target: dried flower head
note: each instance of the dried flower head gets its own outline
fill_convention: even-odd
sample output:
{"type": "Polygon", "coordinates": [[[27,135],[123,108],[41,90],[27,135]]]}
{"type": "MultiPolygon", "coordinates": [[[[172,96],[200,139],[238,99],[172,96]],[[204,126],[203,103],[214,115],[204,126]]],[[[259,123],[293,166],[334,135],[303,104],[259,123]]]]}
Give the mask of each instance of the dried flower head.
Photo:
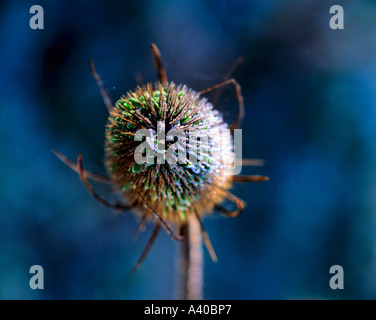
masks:
{"type": "MultiPolygon", "coordinates": [[[[153,85],[139,86],[113,104],[109,94],[90,59],[90,67],[109,113],[105,142],[106,154],[105,162],[109,177],[96,174],[84,169],[80,153],[76,164],[57,151],[53,151],[61,160],[77,172],[90,194],[103,205],[118,210],[134,210],[140,217],[140,230],[146,221],[153,221],[155,226],[149,241],[134,268],[135,271],[145,259],[162,226],[175,241],[185,239],[184,247],[186,266],[193,264],[190,260],[200,255],[190,253],[194,248],[200,248],[201,237],[197,238],[200,233],[213,260],[217,259],[201,219],[205,215],[215,210],[228,217],[236,217],[241,213],[245,203],[229,191],[234,182],[256,182],[269,180],[264,176],[250,176],[232,175],[234,157],[233,138],[231,133],[240,126],[244,113],[243,99],[240,85],[231,76],[231,71],[223,82],[207,89],[197,92],[183,85],[176,86],[173,82],[169,83],[157,48],[153,43],[151,47],[154,64],[159,76],[159,81],[153,85]],[[238,106],[237,116],[230,127],[224,122],[222,116],[202,94],[221,88],[230,84],[234,85],[238,106]],[[120,194],[123,201],[111,203],[100,196],[89,183],[88,179],[111,184],[113,188],[120,194]],[[228,210],[220,205],[226,199],[236,204],[236,210],[228,210]],[[178,230],[177,236],[174,229],[178,230]]],[[[187,281],[191,274],[188,267],[183,267],[186,278],[186,292],[195,292],[187,287],[196,281],[187,281]]],[[[261,160],[243,159],[243,165],[261,165],[261,160]]]]}
{"type": "Polygon", "coordinates": [[[213,109],[213,105],[195,91],[183,86],[176,86],[171,82],[167,87],[158,83],[153,86],[149,84],[138,88],[116,102],[115,107],[110,116],[106,132],[106,166],[112,181],[131,207],[149,220],[153,218],[152,210],[145,208],[145,201],[168,223],[178,227],[185,223],[187,215],[203,215],[208,213],[226,197],[226,191],[231,187],[232,143],[230,134],[223,134],[229,129],[219,112],[213,109]],[[149,143],[151,151],[144,163],[137,163],[135,154],[141,143],[135,139],[138,131],[145,129],[150,133],[144,143],[149,143]],[[159,151],[158,144],[163,146],[159,151]],[[177,136],[178,141],[172,140],[177,136]],[[159,141],[158,136],[163,137],[159,141]]]}

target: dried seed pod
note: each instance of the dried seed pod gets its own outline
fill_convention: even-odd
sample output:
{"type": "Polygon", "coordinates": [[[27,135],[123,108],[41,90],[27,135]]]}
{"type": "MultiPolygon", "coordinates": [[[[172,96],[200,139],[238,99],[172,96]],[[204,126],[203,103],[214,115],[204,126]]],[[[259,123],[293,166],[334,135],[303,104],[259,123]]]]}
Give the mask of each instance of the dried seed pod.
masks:
{"type": "Polygon", "coordinates": [[[90,59],[91,71],[110,115],[106,129],[105,151],[106,157],[105,161],[109,177],[96,174],[84,169],[81,153],[76,164],[59,152],[53,150],[57,157],[72,169],[78,173],[87,190],[100,204],[118,211],[123,211],[131,209],[141,216],[139,230],[143,229],[145,221],[151,220],[156,224],[145,248],[135,265],[133,272],[142,264],[162,228],[175,240],[183,240],[182,249],[182,298],[187,299],[201,299],[202,279],[201,237],[213,260],[218,261],[201,218],[215,209],[226,217],[236,217],[243,211],[245,203],[229,192],[233,182],[259,182],[269,180],[264,176],[247,176],[233,175],[232,167],[237,161],[244,165],[262,165],[263,161],[252,159],[238,159],[234,163],[232,131],[240,127],[244,114],[244,105],[240,86],[235,79],[229,77],[241,60],[237,61],[235,65],[222,82],[204,90],[197,92],[184,86],[178,86],[168,81],[158,48],[152,43],[151,48],[154,65],[158,74],[159,82],[140,87],[119,99],[114,106],[109,93],[90,59]],[[234,86],[238,105],[236,117],[233,123],[229,126],[223,121],[222,115],[201,95],[231,84],[234,86]],[[123,196],[124,201],[112,203],[106,200],[97,193],[87,179],[110,184],[123,196]],[[221,202],[226,199],[236,204],[236,209],[232,211],[221,206],[221,202]],[[176,236],[171,224],[181,233],[176,236]]]}
{"type": "Polygon", "coordinates": [[[233,147],[230,132],[220,113],[204,98],[195,91],[183,86],[176,86],[173,82],[165,86],[160,83],[153,86],[149,84],[138,88],[119,99],[110,115],[106,132],[106,163],[109,175],[117,188],[130,206],[137,212],[149,218],[153,217],[153,211],[145,207],[145,200],[166,222],[180,227],[186,220],[187,215],[195,214],[202,216],[211,212],[214,207],[223,201],[227,191],[231,186],[231,172],[233,147]],[[140,130],[144,133],[145,142],[136,141],[140,130]],[[137,161],[136,153],[143,151],[143,162],[137,161]],[[138,149],[141,143],[146,147],[138,149]]]}

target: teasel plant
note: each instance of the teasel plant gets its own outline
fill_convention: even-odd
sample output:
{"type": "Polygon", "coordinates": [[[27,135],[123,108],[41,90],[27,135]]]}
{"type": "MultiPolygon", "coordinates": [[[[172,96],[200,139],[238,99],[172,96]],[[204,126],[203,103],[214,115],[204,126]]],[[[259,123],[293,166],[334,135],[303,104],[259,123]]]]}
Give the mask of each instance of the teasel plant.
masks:
{"type": "Polygon", "coordinates": [[[179,263],[180,283],[180,299],[196,300],[203,299],[203,243],[212,260],[217,263],[217,256],[202,221],[204,217],[215,211],[226,217],[239,217],[246,203],[230,192],[233,183],[256,182],[268,181],[268,177],[259,175],[246,176],[233,173],[234,162],[241,160],[241,165],[262,165],[264,161],[256,159],[234,159],[233,134],[241,125],[244,114],[244,105],[240,84],[230,75],[241,62],[240,58],[227,74],[223,82],[201,91],[195,91],[184,85],[176,85],[168,80],[159,50],[155,44],[150,44],[153,62],[159,80],[153,84],[140,85],[113,103],[109,93],[94,66],[93,62],[89,60],[90,68],[109,114],[105,132],[105,164],[108,176],[93,173],[84,168],[81,153],[74,163],[57,150],[53,150],[57,157],[77,173],[90,195],[102,205],[120,212],[133,211],[139,219],[138,232],[144,230],[146,224],[151,222],[154,226],[148,242],[134,266],[132,273],[137,270],[145,259],[162,229],[175,241],[179,242],[181,255],[179,263]],[[214,107],[215,102],[219,97],[221,89],[229,84],[234,86],[238,105],[236,118],[230,126],[223,119],[222,115],[214,107]],[[118,193],[120,201],[110,202],[96,192],[89,180],[108,184],[118,193]],[[222,205],[225,200],[235,203],[236,210],[229,210],[222,205]],[[169,137],[169,132],[183,132],[183,138],[175,141],[174,137],[169,137]],[[137,135],[140,129],[149,133],[143,142],[137,135]],[[169,161],[168,152],[173,156],[178,157],[180,161],[169,161]],[[140,163],[137,159],[137,155],[145,157],[146,161],[140,163]],[[213,92],[210,100],[203,95],[213,92]],[[149,148],[140,148],[141,144],[148,144],[149,148]],[[226,135],[216,133],[220,131],[230,133],[226,135]],[[160,139],[161,129],[165,135],[160,139]]]}

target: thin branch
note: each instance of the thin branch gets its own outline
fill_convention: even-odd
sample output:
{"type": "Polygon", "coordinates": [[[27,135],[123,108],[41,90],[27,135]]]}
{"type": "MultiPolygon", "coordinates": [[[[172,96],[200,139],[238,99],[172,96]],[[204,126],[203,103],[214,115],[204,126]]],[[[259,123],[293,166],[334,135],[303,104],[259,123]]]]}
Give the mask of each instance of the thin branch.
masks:
{"type": "Polygon", "coordinates": [[[135,265],[132,270],[131,274],[133,275],[138,269],[146,258],[156,239],[160,231],[161,225],[158,223],[157,222],[150,237],[141,255],[137,261],[135,265]]]}
{"type": "MultiPolygon", "coordinates": [[[[225,74],[222,78],[222,82],[226,81],[226,80],[230,79],[235,71],[239,66],[241,64],[244,62],[244,57],[241,56],[237,58],[237,59],[230,68],[225,74]]],[[[218,101],[223,91],[223,88],[213,93],[210,99],[210,102],[215,106],[217,101],[218,101]]]]}
{"type": "Polygon", "coordinates": [[[207,231],[206,231],[202,221],[196,212],[196,216],[200,224],[201,232],[201,233],[205,246],[206,247],[213,262],[217,262],[218,260],[218,259],[213,246],[211,242],[208,234],[207,231]]]}
{"type": "MultiPolygon", "coordinates": [[[[77,165],[70,160],[64,155],[58,151],[54,149],[52,149],[52,152],[66,165],[70,168],[77,173],[79,173],[79,171],[77,165]]],[[[111,181],[108,177],[85,170],[85,173],[88,178],[94,180],[98,182],[105,183],[111,183],[111,181]]]]}
{"type": "Polygon", "coordinates": [[[233,78],[216,85],[201,91],[198,93],[201,95],[232,83],[235,87],[236,99],[237,97],[238,103],[238,110],[237,115],[233,123],[231,124],[230,129],[233,130],[239,128],[240,128],[242,119],[243,119],[245,115],[244,108],[244,102],[242,94],[241,87],[237,81],[233,78]]]}
{"type": "Polygon", "coordinates": [[[133,240],[136,240],[139,234],[145,230],[146,214],[144,213],[141,218],[137,227],[133,235],[133,240]]]}
{"type": "Polygon", "coordinates": [[[105,87],[104,83],[99,75],[96,71],[95,67],[91,59],[89,59],[89,63],[91,72],[96,83],[99,89],[104,102],[109,114],[111,114],[114,105],[113,104],[111,99],[110,94],[106,87],[105,87]]]}
{"type": "Polygon", "coordinates": [[[148,208],[152,211],[155,218],[156,218],[157,222],[161,224],[161,225],[166,231],[170,237],[174,240],[179,241],[183,240],[183,239],[180,235],[176,235],[170,225],[165,222],[157,213],[148,203],[142,196],[138,191],[138,194],[141,199],[148,208]]]}
{"type": "Polygon", "coordinates": [[[233,182],[243,183],[244,182],[260,182],[269,181],[269,179],[267,176],[255,175],[246,176],[240,175],[233,175],[231,179],[232,179],[233,182]]]}
{"type": "Polygon", "coordinates": [[[223,207],[219,205],[216,205],[215,208],[219,213],[226,217],[230,217],[233,218],[237,217],[241,214],[244,209],[245,205],[243,201],[229,192],[228,191],[227,198],[227,199],[235,203],[237,207],[237,209],[233,211],[230,211],[223,207]]]}
{"type": "Polygon", "coordinates": [[[122,211],[123,210],[128,210],[131,208],[130,207],[118,202],[114,203],[115,204],[110,203],[104,199],[99,195],[96,192],[87,179],[86,173],[83,166],[82,159],[82,155],[80,154],[78,155],[77,164],[78,172],[82,182],[83,182],[90,195],[102,205],[110,208],[122,211]]]}
{"type": "Polygon", "coordinates": [[[166,86],[168,85],[168,81],[166,71],[163,65],[161,55],[157,47],[153,42],[150,46],[151,51],[154,65],[154,67],[158,75],[159,80],[162,84],[162,85],[166,86]]]}
{"type": "Polygon", "coordinates": [[[239,161],[239,165],[241,163],[242,166],[264,166],[264,160],[260,159],[244,159],[244,158],[239,161]]]}

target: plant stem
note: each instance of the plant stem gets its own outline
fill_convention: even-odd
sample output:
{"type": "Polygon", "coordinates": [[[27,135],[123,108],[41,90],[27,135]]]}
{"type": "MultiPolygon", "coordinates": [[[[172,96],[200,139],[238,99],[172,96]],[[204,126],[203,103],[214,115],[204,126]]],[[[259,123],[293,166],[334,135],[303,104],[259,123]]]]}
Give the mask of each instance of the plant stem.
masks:
{"type": "Polygon", "coordinates": [[[200,224],[196,216],[192,215],[187,217],[187,223],[183,225],[181,231],[184,238],[181,247],[181,261],[180,265],[181,281],[181,299],[186,300],[201,300],[203,297],[202,291],[203,283],[203,256],[201,231],[200,224]]]}

